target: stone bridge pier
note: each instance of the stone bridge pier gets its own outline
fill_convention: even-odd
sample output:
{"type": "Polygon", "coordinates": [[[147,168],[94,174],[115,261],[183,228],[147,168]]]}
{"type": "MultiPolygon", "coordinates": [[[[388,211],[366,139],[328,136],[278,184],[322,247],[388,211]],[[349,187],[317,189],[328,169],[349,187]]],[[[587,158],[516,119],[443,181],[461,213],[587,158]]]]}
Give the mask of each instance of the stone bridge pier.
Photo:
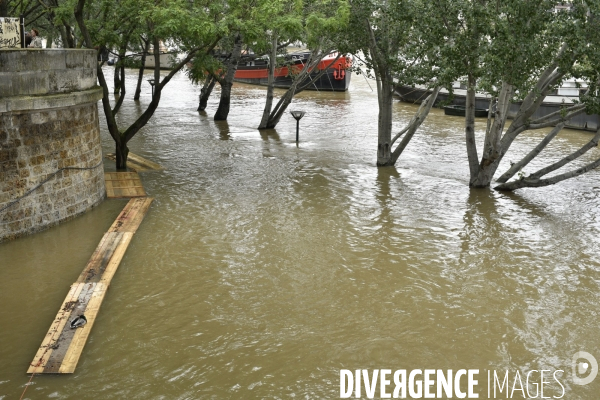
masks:
{"type": "Polygon", "coordinates": [[[96,51],[76,49],[1,49],[0,54],[0,242],[38,231],[57,224],[83,213],[101,202],[105,196],[105,188],[97,104],[102,97],[102,90],[96,85],[96,51]]]}

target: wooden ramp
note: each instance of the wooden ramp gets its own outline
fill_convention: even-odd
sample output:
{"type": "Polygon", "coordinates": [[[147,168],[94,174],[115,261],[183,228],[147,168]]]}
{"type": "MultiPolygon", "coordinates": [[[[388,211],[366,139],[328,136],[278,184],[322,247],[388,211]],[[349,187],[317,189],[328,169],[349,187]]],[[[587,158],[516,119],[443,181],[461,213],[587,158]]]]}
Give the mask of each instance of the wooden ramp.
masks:
{"type": "MultiPolygon", "coordinates": [[[[127,159],[127,167],[130,169],[138,172],[142,172],[154,170],[163,170],[164,168],[160,165],[144,158],[138,155],[129,152],[127,159]]],[[[106,158],[110,159],[116,162],[116,156],[113,152],[106,155],[106,158]]]]}
{"type": "Polygon", "coordinates": [[[146,193],[139,176],[136,172],[105,172],[105,180],[107,195],[108,198],[146,197],[146,193]]]}
{"type": "Polygon", "coordinates": [[[143,198],[131,199],[103,237],[78,279],[71,287],[27,372],[36,374],[47,373],[73,373],[90,332],[93,326],[101,304],[112,279],[133,236],[148,210],[153,198],[143,198]],[[87,322],[82,328],[70,329],[70,322],[79,315],[85,315],[87,322]]]}

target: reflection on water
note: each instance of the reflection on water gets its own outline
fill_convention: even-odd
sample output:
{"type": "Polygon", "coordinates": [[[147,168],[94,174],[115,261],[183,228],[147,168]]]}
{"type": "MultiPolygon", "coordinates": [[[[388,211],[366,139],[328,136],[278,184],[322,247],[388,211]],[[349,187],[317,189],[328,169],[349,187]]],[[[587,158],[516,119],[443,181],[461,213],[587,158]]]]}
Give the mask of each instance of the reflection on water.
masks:
{"type": "MultiPolygon", "coordinates": [[[[300,125],[300,144],[295,144],[295,120],[287,114],[275,130],[256,131],[264,104],[265,88],[235,85],[229,121],[212,121],[219,100],[213,97],[206,112],[197,113],[197,92],[180,73],[168,85],[153,120],[130,142],[130,150],[161,164],[166,170],[141,175],[148,193],[156,199],[127,252],[111,286],[75,374],[71,376],[36,376],[27,393],[30,398],[195,398],[338,398],[340,369],[477,368],[497,370],[565,369],[570,375],[570,357],[582,349],[600,357],[596,312],[600,299],[598,172],[549,188],[506,194],[488,190],[469,190],[462,121],[434,110],[395,168],[375,168],[377,98],[363,79],[354,79],[349,93],[301,92],[292,106],[307,112],[300,125]]],[[[18,397],[27,381],[26,370],[67,291],[124,202],[108,200],[91,212],[59,227],[0,246],[0,399],[18,397]]],[[[548,161],[590,138],[587,133],[567,131],[543,153],[548,161]]],[[[567,399],[596,399],[600,382],[583,387],[567,384],[567,399]]],[[[124,125],[149,102],[150,87],[144,88],[141,105],[125,102],[119,118],[124,125]]],[[[506,162],[526,154],[543,132],[520,137],[506,162]]],[[[395,130],[410,119],[416,107],[399,103],[395,105],[395,130]]],[[[104,152],[113,152],[113,142],[103,130],[104,152]]],[[[560,387],[549,387],[544,396],[560,395],[560,387]]],[[[134,72],[127,76],[133,93],[134,72]]]]}

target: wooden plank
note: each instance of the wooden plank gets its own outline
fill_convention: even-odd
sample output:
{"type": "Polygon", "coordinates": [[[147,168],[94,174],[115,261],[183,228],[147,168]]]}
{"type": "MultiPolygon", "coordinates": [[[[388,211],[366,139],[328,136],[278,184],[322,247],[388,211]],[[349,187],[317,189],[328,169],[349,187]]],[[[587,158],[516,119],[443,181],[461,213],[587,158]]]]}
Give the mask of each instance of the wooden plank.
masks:
{"type": "Polygon", "coordinates": [[[144,158],[136,154],[130,152],[128,155],[128,159],[132,161],[139,166],[148,170],[163,170],[164,168],[159,164],[144,158]]]}
{"type": "Polygon", "coordinates": [[[30,366],[27,373],[42,373],[48,359],[53,351],[57,341],[63,329],[66,324],[71,313],[76,304],[76,300],[84,286],[83,284],[74,283],[71,287],[46,335],[43,340],[41,345],[30,366]]]}
{"type": "Polygon", "coordinates": [[[129,201],[108,231],[101,240],[76,283],[72,285],[56,317],[28,369],[27,373],[70,373],[74,371],[97,315],[107,289],[130,243],[135,232],[141,223],[151,204],[153,198],[136,198],[129,201]],[[71,329],[68,323],[79,315],[85,315],[88,323],[81,328],[71,329]]]}
{"type": "Polygon", "coordinates": [[[131,199],[109,229],[109,232],[131,232],[133,233],[137,230],[149,208],[153,198],[149,197],[139,198],[131,199]]]}
{"type": "Polygon", "coordinates": [[[69,347],[59,368],[58,373],[73,373],[75,369],[89,335],[95,321],[101,305],[106,293],[106,285],[103,283],[94,283],[95,287],[85,311],[85,315],[87,319],[87,323],[82,328],[73,329],[74,333],[69,347]]]}
{"type": "Polygon", "coordinates": [[[113,189],[113,191],[109,193],[108,189],[107,192],[107,197],[112,198],[124,198],[141,197],[145,197],[146,193],[142,189],[138,191],[134,192],[130,192],[130,189],[126,188],[123,188],[119,189],[113,189]]]}
{"type": "Polygon", "coordinates": [[[61,333],[55,343],[52,354],[48,358],[44,367],[43,373],[58,373],[66,353],[67,353],[77,329],[70,328],[70,321],[80,315],[86,315],[87,318],[86,310],[91,297],[97,283],[93,282],[91,283],[84,283],[75,305],[67,319],[67,324],[64,325],[61,333]]]}
{"type": "MultiPolygon", "coordinates": [[[[144,172],[154,170],[163,170],[164,168],[160,165],[133,153],[129,152],[127,160],[127,167],[132,170],[139,172],[144,172]]],[[[116,157],[114,153],[110,153],[106,155],[106,157],[116,162],[116,157]]]]}
{"type": "Polygon", "coordinates": [[[107,232],[105,234],[82,272],[76,282],[96,282],[100,281],[106,267],[110,261],[115,251],[121,240],[123,233],[115,232],[107,232]]]}
{"type": "Polygon", "coordinates": [[[140,206],[135,214],[133,214],[127,224],[121,227],[121,232],[129,232],[134,233],[136,232],[148,211],[151,204],[153,200],[150,196],[145,198],[136,199],[136,200],[140,206]]]}
{"type": "Polygon", "coordinates": [[[105,172],[105,184],[107,192],[107,197],[111,198],[134,197],[142,197],[146,195],[143,185],[139,176],[136,172],[105,172]]]}
{"type": "Polygon", "coordinates": [[[140,179],[138,174],[134,172],[116,172],[108,173],[109,172],[105,173],[105,180],[115,182],[122,182],[130,180],[133,181],[139,182],[140,179]]]}
{"type": "Polygon", "coordinates": [[[136,214],[138,212],[141,210],[144,203],[144,199],[131,199],[125,206],[119,215],[115,220],[107,232],[123,232],[127,231],[125,228],[136,214]]]}
{"type": "Polygon", "coordinates": [[[104,284],[108,287],[117,269],[118,268],[126,250],[128,247],[134,234],[130,232],[123,232],[125,233],[120,233],[121,237],[119,242],[102,275],[100,282],[104,284]]]}
{"type": "Polygon", "coordinates": [[[127,189],[114,189],[111,191],[107,191],[107,197],[110,198],[116,198],[114,199],[122,198],[146,197],[146,193],[141,190],[133,193],[134,194],[130,194],[127,189]]]}
{"type": "Polygon", "coordinates": [[[139,179],[139,175],[135,172],[105,172],[105,179],[112,180],[120,180],[135,179],[139,179]]]}

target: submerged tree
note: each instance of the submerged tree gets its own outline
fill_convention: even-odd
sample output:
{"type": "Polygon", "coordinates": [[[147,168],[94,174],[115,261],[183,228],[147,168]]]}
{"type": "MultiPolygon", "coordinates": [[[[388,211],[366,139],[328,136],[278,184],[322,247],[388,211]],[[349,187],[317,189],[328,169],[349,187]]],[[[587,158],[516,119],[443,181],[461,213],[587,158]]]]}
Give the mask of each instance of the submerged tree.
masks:
{"type": "Polygon", "coordinates": [[[202,54],[197,55],[193,60],[187,73],[189,78],[196,84],[203,82],[199,102],[198,111],[204,110],[214,87],[218,83],[221,88],[219,106],[213,118],[217,121],[227,119],[230,110],[231,94],[235,72],[241,59],[245,36],[252,37],[252,32],[255,28],[253,19],[249,12],[249,5],[247,1],[241,0],[234,0],[213,5],[223,16],[221,23],[227,33],[222,38],[213,54],[208,57],[202,54]]]}
{"type": "Polygon", "coordinates": [[[263,26],[268,27],[267,34],[268,41],[259,43],[257,47],[264,49],[268,54],[269,61],[267,95],[262,117],[258,129],[270,129],[276,126],[292,101],[294,96],[314,84],[321,75],[327,72],[327,68],[335,63],[343,54],[339,53],[333,61],[328,61],[317,74],[319,64],[332,53],[339,43],[337,39],[347,26],[349,13],[347,0],[327,1],[318,0],[302,2],[290,2],[281,0],[277,2],[267,3],[268,12],[262,12],[258,10],[263,26]],[[285,57],[285,47],[282,51],[282,44],[295,41],[300,41],[306,44],[310,50],[310,56],[300,65],[295,64],[293,60],[285,57]],[[274,106],[275,73],[278,68],[280,73],[286,71],[293,82],[274,106]]]}
{"type": "Polygon", "coordinates": [[[203,111],[207,108],[208,101],[217,82],[217,74],[222,65],[211,55],[201,54],[197,54],[191,61],[186,72],[187,75],[193,84],[202,84],[197,111],[203,111]]]}
{"type": "Polygon", "coordinates": [[[567,179],[581,175],[600,166],[600,158],[583,166],[549,177],[547,175],[565,166],[597,146],[600,138],[600,128],[596,133],[585,145],[557,161],[526,176],[521,170],[532,160],[539,155],[564,127],[566,122],[575,115],[586,113],[591,115],[600,113],[600,73],[597,66],[600,62],[600,20],[595,16],[600,15],[600,4],[596,2],[577,2],[567,12],[563,11],[566,21],[561,47],[552,63],[548,66],[537,83],[536,89],[541,93],[537,99],[531,91],[524,101],[515,119],[516,126],[510,133],[501,150],[506,152],[512,140],[520,133],[530,129],[537,129],[550,126],[555,126],[525,157],[516,163],[496,180],[502,184],[494,187],[499,190],[513,190],[526,187],[539,187],[551,185],[567,179]],[[532,108],[537,108],[541,102],[540,97],[548,93],[548,89],[543,86],[538,90],[540,83],[551,87],[562,82],[567,76],[588,82],[588,88],[580,97],[579,101],[563,106],[560,110],[540,118],[524,120],[526,108],[522,106],[533,102],[532,108]],[[518,179],[508,182],[516,173],[520,173],[518,179]],[[561,63],[561,54],[566,55],[561,63]]]}
{"type": "MultiPolygon", "coordinates": [[[[209,53],[222,36],[219,24],[218,13],[213,13],[210,4],[197,4],[184,1],[156,2],[125,0],[117,3],[117,9],[114,2],[107,2],[113,6],[101,9],[106,13],[114,13],[115,17],[119,15],[128,15],[128,19],[119,21],[138,27],[143,27],[147,36],[152,41],[155,60],[154,75],[154,89],[151,102],[135,122],[122,131],[115,120],[115,113],[110,104],[108,86],[100,64],[97,70],[99,83],[104,92],[102,103],[107,122],[109,133],[115,142],[117,169],[126,169],[128,150],[127,144],[134,136],[149,120],[158,106],[163,89],[175,74],[199,52],[209,53]],[[176,63],[173,68],[165,77],[161,77],[159,41],[164,38],[168,38],[175,42],[186,55],[183,59],[176,63]],[[133,9],[138,10],[132,13],[127,11],[133,9]]],[[[107,42],[106,36],[113,27],[94,23],[94,20],[87,19],[85,11],[86,0],[78,0],[75,10],[75,16],[88,48],[100,48],[106,46],[107,42]]]]}
{"type": "MultiPolygon", "coordinates": [[[[331,48],[324,50],[318,47],[312,49],[308,57],[299,67],[292,62],[282,63],[278,68],[275,62],[270,61],[269,68],[269,79],[267,91],[267,99],[261,120],[258,129],[272,129],[276,127],[295,95],[312,86],[322,75],[326,73],[328,68],[335,64],[340,58],[342,54],[338,52],[335,58],[323,61],[328,56],[332,55],[333,49],[331,48]],[[275,73],[277,68],[282,69],[287,69],[293,80],[290,86],[273,107],[275,80],[275,73]],[[324,64],[319,73],[313,74],[324,61],[324,64]]],[[[272,54],[271,61],[275,54],[272,54]]]]}
{"type": "MultiPolygon", "coordinates": [[[[586,111],[585,104],[572,104],[555,113],[538,118],[533,117],[546,96],[577,70],[580,63],[589,63],[589,57],[596,57],[590,47],[597,48],[598,27],[591,16],[590,8],[584,0],[563,11],[555,9],[560,2],[552,0],[539,0],[528,2],[509,0],[501,2],[493,1],[447,0],[432,9],[432,14],[446,30],[452,46],[442,49],[442,57],[458,72],[457,76],[466,76],[467,86],[465,125],[466,142],[470,173],[470,186],[476,188],[489,186],[500,163],[514,141],[519,135],[528,130],[556,126],[532,152],[503,175],[499,180],[505,182],[536,156],[562,128],[567,120],[586,111]],[[492,94],[481,159],[479,160],[475,135],[475,102],[476,92],[486,92],[492,94]],[[519,109],[510,126],[505,127],[511,104],[517,100],[522,100],[519,109]]],[[[594,79],[589,69],[585,79],[594,79]]],[[[509,190],[512,186],[505,185],[497,188],[509,190]]]]}
{"type": "Polygon", "coordinates": [[[345,45],[351,52],[363,54],[367,72],[376,79],[379,112],[378,117],[378,135],[377,166],[393,166],[431,110],[441,87],[451,82],[439,64],[439,48],[444,39],[438,30],[431,26],[426,2],[402,0],[395,1],[351,0],[351,26],[355,28],[345,45]],[[422,103],[420,107],[408,124],[398,134],[392,135],[392,109],[395,84],[415,85],[420,84],[432,89],[432,93],[422,103]]]}

